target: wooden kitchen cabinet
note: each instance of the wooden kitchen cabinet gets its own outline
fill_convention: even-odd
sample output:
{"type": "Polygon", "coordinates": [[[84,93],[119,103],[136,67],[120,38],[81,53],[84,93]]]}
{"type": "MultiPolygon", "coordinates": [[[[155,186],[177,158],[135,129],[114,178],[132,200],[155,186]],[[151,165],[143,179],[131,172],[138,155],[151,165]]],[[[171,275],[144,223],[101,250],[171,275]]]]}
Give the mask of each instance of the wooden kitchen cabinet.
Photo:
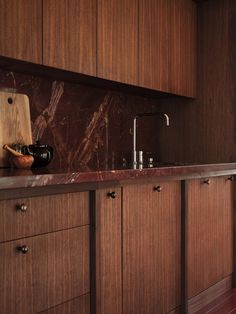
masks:
{"type": "Polygon", "coordinates": [[[21,239],[0,244],[1,259],[0,257],[0,312],[3,314],[28,314],[37,313],[89,292],[90,288],[89,282],[89,226],[80,227],[33,237],[21,239]],[[23,246],[27,246],[29,250],[27,253],[23,253],[23,246]],[[22,251],[17,250],[21,247],[22,251]]]}
{"type": "Polygon", "coordinates": [[[165,314],[177,308],[180,304],[180,246],[181,238],[180,234],[181,208],[181,189],[179,180],[174,182],[162,182],[155,185],[151,183],[145,184],[125,186],[123,189],[123,282],[123,313],[126,314],[161,314],[165,314]]]}
{"type": "Polygon", "coordinates": [[[189,299],[232,274],[233,268],[233,202],[232,183],[229,177],[215,177],[217,178],[201,179],[189,180],[188,185],[187,216],[187,265],[188,297],[189,299]]]}
{"type": "Polygon", "coordinates": [[[197,38],[196,29],[196,4],[191,0],[139,0],[139,60],[138,64],[139,68],[139,85],[144,87],[180,95],[192,97],[196,97],[196,42],[197,38]]]}
{"type": "Polygon", "coordinates": [[[22,1],[16,0],[0,0],[0,55],[3,56],[38,63],[42,63],[42,0],[26,0],[22,1]]]}
{"type": "Polygon", "coordinates": [[[138,0],[98,0],[98,8],[97,53],[97,76],[102,78],[129,84],[136,85],[138,84],[138,66],[137,68],[138,60],[138,0]]]}
{"type": "Polygon", "coordinates": [[[79,193],[69,193],[43,196],[0,201],[0,211],[1,215],[0,224],[0,242],[8,241],[30,236],[76,227],[89,224],[89,192],[81,192],[79,193]]]}
{"type": "Polygon", "coordinates": [[[79,192],[50,195],[43,195],[32,197],[24,197],[25,191],[21,191],[22,198],[8,199],[0,201],[0,310],[0,314],[34,314],[38,313],[73,314],[80,310],[80,314],[90,314],[90,241],[89,192],[79,192]]]}
{"type": "Polygon", "coordinates": [[[78,72],[90,75],[96,76],[96,4],[96,0],[43,0],[43,64],[46,65],[71,71],[78,72]]]}
{"type": "Polygon", "coordinates": [[[94,218],[95,238],[95,265],[92,265],[92,270],[95,271],[95,293],[91,292],[92,296],[96,299],[91,303],[95,305],[97,314],[122,314],[122,235],[121,231],[122,225],[121,215],[122,211],[122,206],[121,202],[122,198],[121,192],[121,188],[113,187],[106,189],[97,190],[95,196],[94,218]]]}

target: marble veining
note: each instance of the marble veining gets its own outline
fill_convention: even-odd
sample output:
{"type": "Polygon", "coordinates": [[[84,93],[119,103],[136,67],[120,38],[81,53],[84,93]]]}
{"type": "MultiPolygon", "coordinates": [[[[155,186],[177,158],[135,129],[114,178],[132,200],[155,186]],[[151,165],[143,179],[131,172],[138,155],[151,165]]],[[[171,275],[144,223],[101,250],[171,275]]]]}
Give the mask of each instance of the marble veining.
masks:
{"type": "MultiPolygon", "coordinates": [[[[43,143],[51,145],[54,149],[54,158],[49,168],[64,168],[69,170],[81,167],[88,169],[92,167],[108,169],[121,164],[122,159],[131,160],[132,144],[132,121],[134,116],[137,112],[158,111],[158,101],[151,99],[120,92],[79,84],[64,82],[41,77],[0,70],[0,89],[6,89],[13,88],[16,92],[28,95],[30,103],[31,120],[33,141],[39,140],[43,143]]],[[[156,135],[156,121],[147,121],[146,126],[142,126],[142,139],[139,139],[139,144],[144,150],[149,151],[154,157],[158,155],[158,139],[156,135]]]]}

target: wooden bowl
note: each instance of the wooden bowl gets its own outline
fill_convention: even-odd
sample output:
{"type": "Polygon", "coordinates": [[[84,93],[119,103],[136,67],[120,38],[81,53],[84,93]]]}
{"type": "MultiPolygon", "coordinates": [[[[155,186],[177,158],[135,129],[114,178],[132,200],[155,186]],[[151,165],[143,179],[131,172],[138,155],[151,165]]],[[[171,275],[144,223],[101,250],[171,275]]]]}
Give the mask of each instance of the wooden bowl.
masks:
{"type": "Polygon", "coordinates": [[[11,157],[11,161],[14,167],[20,169],[29,169],[32,165],[34,161],[34,160],[33,156],[27,155],[23,155],[25,156],[13,156],[11,157]]]}

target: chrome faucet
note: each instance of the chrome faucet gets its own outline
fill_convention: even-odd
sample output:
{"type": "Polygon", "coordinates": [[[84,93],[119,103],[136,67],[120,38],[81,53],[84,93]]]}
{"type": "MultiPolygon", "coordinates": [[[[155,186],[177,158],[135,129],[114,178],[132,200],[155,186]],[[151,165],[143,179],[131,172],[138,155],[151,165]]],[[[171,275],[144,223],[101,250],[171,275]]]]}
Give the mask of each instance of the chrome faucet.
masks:
{"type": "Polygon", "coordinates": [[[139,113],[134,117],[133,124],[133,168],[136,168],[137,166],[137,153],[136,149],[137,139],[137,118],[148,116],[152,116],[163,115],[165,117],[166,121],[166,126],[169,126],[169,117],[166,113],[156,112],[154,113],[139,113]]]}

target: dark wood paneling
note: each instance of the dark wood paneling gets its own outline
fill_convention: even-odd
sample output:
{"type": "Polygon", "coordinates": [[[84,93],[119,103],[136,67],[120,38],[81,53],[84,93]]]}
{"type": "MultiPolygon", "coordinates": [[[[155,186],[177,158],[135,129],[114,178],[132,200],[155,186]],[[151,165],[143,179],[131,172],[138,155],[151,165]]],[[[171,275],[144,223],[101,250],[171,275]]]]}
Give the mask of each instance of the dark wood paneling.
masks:
{"type": "Polygon", "coordinates": [[[137,85],[138,83],[138,4],[138,0],[98,0],[98,53],[97,57],[98,63],[98,69],[97,73],[98,77],[120,82],[137,85]]]}
{"type": "Polygon", "coordinates": [[[123,280],[123,314],[147,314],[166,313],[176,308],[180,303],[180,200],[180,182],[164,182],[159,184],[164,189],[160,192],[154,192],[154,184],[124,186],[123,193],[123,280]]]}
{"type": "Polygon", "coordinates": [[[83,73],[96,76],[96,0],[43,0],[43,64],[72,71],[83,73]]]}
{"type": "Polygon", "coordinates": [[[190,0],[170,0],[170,17],[169,21],[170,25],[169,36],[170,36],[168,53],[169,51],[169,91],[174,94],[184,95],[191,97],[196,97],[196,89],[197,69],[196,65],[197,53],[197,15],[196,4],[190,0]]]}
{"type": "Polygon", "coordinates": [[[163,0],[159,1],[151,0],[141,0],[139,12],[139,85],[146,87],[181,95],[192,97],[196,97],[196,43],[197,37],[196,28],[197,24],[196,17],[196,6],[192,1],[186,0],[180,0],[169,1],[163,0]]]}
{"type": "Polygon", "coordinates": [[[210,163],[217,162],[232,162],[236,159],[235,130],[236,115],[235,110],[236,84],[235,32],[236,26],[236,2],[233,0],[209,0],[198,4],[198,64],[197,101],[176,98],[158,101],[160,111],[166,112],[170,114],[170,128],[161,125],[159,132],[159,148],[161,160],[168,160],[210,163]]]}
{"type": "Polygon", "coordinates": [[[15,0],[0,0],[0,55],[33,62],[38,63],[42,63],[42,0],[27,0],[23,1],[15,0]]]}
{"type": "Polygon", "coordinates": [[[1,201],[0,204],[0,212],[1,216],[0,223],[0,242],[14,240],[18,238],[50,232],[74,227],[89,224],[89,197],[88,192],[82,192],[80,193],[72,193],[64,194],[21,199],[1,201]],[[27,207],[27,211],[23,212],[16,207],[24,203],[27,207]]]}
{"type": "Polygon", "coordinates": [[[39,313],[42,314],[90,314],[90,298],[89,294],[82,296],[73,300],[62,304],[45,311],[39,313]]]}
{"type": "Polygon", "coordinates": [[[121,227],[121,188],[115,188],[113,189],[107,189],[96,191],[96,217],[95,226],[96,248],[96,314],[122,314],[122,255],[121,248],[122,250],[121,227]],[[118,196],[114,199],[106,195],[112,191],[115,191],[118,196]]]}
{"type": "Polygon", "coordinates": [[[168,70],[169,66],[168,62],[169,42],[169,1],[163,0],[158,1],[154,0],[140,0],[139,3],[139,85],[149,88],[156,89],[163,91],[169,91],[169,75],[168,70]]]}
{"type": "Polygon", "coordinates": [[[42,311],[76,297],[89,292],[89,227],[80,227],[64,231],[52,233],[46,235],[33,237],[5,243],[0,245],[1,258],[0,261],[0,312],[3,314],[29,314],[35,313],[42,311]],[[26,245],[29,247],[29,251],[26,255],[16,251],[16,247],[26,245]]]}
{"type": "Polygon", "coordinates": [[[188,270],[188,297],[191,298],[206,289],[215,284],[232,273],[233,239],[232,212],[233,214],[232,182],[225,177],[210,178],[210,184],[204,183],[204,180],[193,180],[188,183],[188,233],[187,248],[188,270]]]}

